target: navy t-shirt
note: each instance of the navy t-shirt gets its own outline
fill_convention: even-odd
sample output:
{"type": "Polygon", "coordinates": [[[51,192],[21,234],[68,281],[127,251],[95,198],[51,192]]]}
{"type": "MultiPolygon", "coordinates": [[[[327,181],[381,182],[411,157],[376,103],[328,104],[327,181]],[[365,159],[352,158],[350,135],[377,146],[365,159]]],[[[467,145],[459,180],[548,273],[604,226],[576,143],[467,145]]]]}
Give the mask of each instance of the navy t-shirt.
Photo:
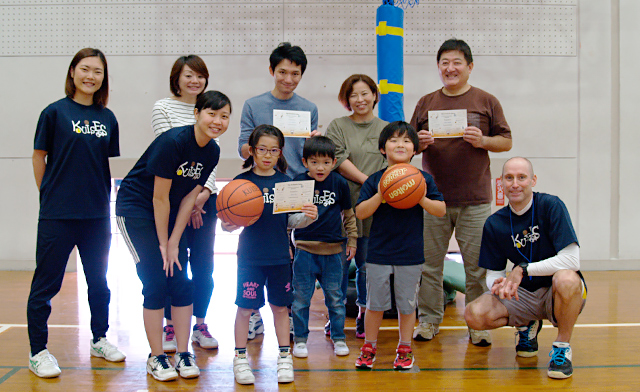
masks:
{"type": "MultiPolygon", "coordinates": [[[[346,239],[342,234],[342,211],[350,209],[351,205],[349,187],[346,180],[339,174],[333,171],[322,181],[315,181],[313,203],[318,207],[318,219],[307,227],[294,230],[295,240],[312,241],[318,241],[329,243],[341,242],[346,239]]],[[[313,180],[308,172],[298,175],[295,179],[296,181],[313,180]]]]}
{"type": "MultiPolygon", "coordinates": [[[[520,216],[513,213],[509,206],[502,208],[488,218],[484,226],[479,261],[479,266],[490,270],[501,271],[505,269],[508,259],[516,265],[525,262],[537,262],[555,256],[561,250],[572,243],[579,244],[567,209],[563,202],[556,196],[534,192],[532,206],[527,212],[520,216]]],[[[535,276],[523,279],[520,286],[532,292],[542,287],[550,287],[552,282],[552,276],[535,276]]]]}
{"type": "Polygon", "coordinates": [[[250,170],[238,175],[233,179],[243,179],[251,181],[263,192],[264,209],[260,218],[252,225],[244,228],[239,237],[237,256],[239,266],[256,266],[285,265],[290,263],[289,242],[287,231],[288,219],[289,214],[285,213],[279,214],[273,214],[274,189],[275,183],[291,181],[288,176],[276,170],[275,174],[271,176],[260,176],[250,170]]]}
{"type": "Polygon", "coordinates": [[[110,216],[109,202],[111,179],[108,158],[119,156],[119,130],[117,121],[110,109],[96,105],[87,106],[78,103],[67,97],[51,104],[42,111],[37,126],[33,149],[47,151],[47,163],[40,189],[40,219],[87,219],[106,218],[110,216]]]}
{"type": "Polygon", "coordinates": [[[116,215],[133,218],[138,218],[154,220],[153,199],[155,176],[172,180],[171,188],[169,193],[170,209],[170,216],[173,220],[177,214],[181,200],[198,185],[203,186],[219,160],[220,149],[216,142],[212,140],[202,148],[197,144],[193,125],[188,125],[171,129],[157,137],[151,144],[122,182],[118,194],[116,206],[116,215]]]}
{"type": "MultiPolygon", "coordinates": [[[[374,213],[371,228],[366,262],[374,264],[391,265],[416,265],[424,263],[423,214],[424,210],[419,204],[409,209],[397,209],[383,202],[374,213]]],[[[385,168],[369,176],[363,185],[356,205],[374,196],[378,191],[378,184],[383,174],[387,169],[385,168]]],[[[443,195],[439,192],[432,176],[421,170],[427,184],[427,199],[443,201],[443,195]]]]}

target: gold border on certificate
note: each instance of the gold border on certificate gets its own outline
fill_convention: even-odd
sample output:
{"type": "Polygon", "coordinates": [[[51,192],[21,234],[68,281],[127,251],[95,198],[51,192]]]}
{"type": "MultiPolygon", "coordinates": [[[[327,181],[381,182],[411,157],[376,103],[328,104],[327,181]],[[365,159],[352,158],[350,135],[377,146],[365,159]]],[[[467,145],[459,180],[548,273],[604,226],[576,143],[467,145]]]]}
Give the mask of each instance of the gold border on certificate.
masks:
{"type": "Polygon", "coordinates": [[[306,180],[302,181],[292,181],[275,183],[274,191],[273,214],[296,212],[300,212],[304,204],[308,203],[312,203],[314,191],[315,181],[313,180],[306,180]]]}
{"type": "Polygon", "coordinates": [[[460,109],[458,110],[442,110],[428,111],[428,122],[429,130],[434,138],[446,138],[461,137],[464,135],[464,131],[467,126],[467,109],[460,109]]]}
{"type": "Polygon", "coordinates": [[[285,137],[302,137],[306,138],[310,137],[311,129],[311,120],[310,115],[312,114],[308,111],[283,110],[273,109],[273,125],[282,131],[285,137]]]}

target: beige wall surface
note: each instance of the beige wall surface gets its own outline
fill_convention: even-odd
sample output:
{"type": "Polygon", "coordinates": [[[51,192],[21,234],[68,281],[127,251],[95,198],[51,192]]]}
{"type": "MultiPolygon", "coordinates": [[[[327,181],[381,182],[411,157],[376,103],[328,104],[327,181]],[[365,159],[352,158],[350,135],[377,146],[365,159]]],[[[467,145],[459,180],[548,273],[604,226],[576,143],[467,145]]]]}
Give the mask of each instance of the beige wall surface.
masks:
{"type": "MultiPolygon", "coordinates": [[[[376,78],[375,13],[380,1],[279,0],[160,3],[147,0],[103,2],[92,0],[81,2],[43,0],[32,2],[13,0],[0,4],[0,84],[3,88],[0,107],[2,141],[0,145],[0,269],[33,269],[39,200],[30,161],[36,122],[43,107],[63,96],[64,76],[72,55],[84,45],[103,48],[109,62],[111,95],[109,104],[120,124],[122,157],[112,160],[112,175],[122,178],[153,139],[150,123],[152,103],[168,95],[168,73],[177,55],[193,53],[201,55],[210,70],[210,88],[225,92],[233,102],[232,123],[221,139],[222,152],[218,177],[229,178],[239,173],[241,162],[237,155],[240,115],[244,100],[274,87],[268,71],[268,54],[279,42],[288,40],[304,48],[310,63],[296,92],[318,104],[320,125],[325,129],[333,118],[348,114],[336,99],[341,82],[352,73],[364,73],[376,78]]],[[[434,57],[440,43],[453,36],[468,41],[475,55],[471,83],[494,94],[501,102],[513,133],[513,148],[509,153],[491,154],[493,178],[498,176],[504,159],[518,154],[531,158],[539,179],[536,190],[559,195],[566,203],[579,236],[583,269],[639,269],[640,257],[633,240],[640,213],[634,204],[640,185],[637,172],[640,156],[636,151],[640,137],[634,129],[640,83],[637,71],[640,26],[634,21],[640,13],[640,4],[633,0],[531,0],[425,2],[405,12],[405,115],[408,121],[419,98],[441,86],[434,57]]]]}

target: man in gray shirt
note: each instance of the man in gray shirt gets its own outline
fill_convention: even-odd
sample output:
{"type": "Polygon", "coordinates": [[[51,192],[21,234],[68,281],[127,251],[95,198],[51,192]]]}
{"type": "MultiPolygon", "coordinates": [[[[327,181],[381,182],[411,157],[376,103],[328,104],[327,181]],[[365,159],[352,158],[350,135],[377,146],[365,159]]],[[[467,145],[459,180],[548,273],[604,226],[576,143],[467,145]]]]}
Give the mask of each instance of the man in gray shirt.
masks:
{"type": "MultiPolygon", "coordinates": [[[[273,125],[273,109],[284,110],[307,111],[311,112],[311,136],[318,134],[317,130],[318,122],[318,111],[316,105],[294,93],[296,88],[302,77],[307,65],[307,59],[302,49],[298,46],[292,46],[289,42],[282,43],[271,53],[269,71],[275,82],[273,90],[248,99],[244,104],[241,117],[240,135],[238,141],[238,151],[242,159],[247,159],[249,155],[249,148],[248,141],[252,132],[258,125],[265,124],[273,125]]],[[[292,178],[307,171],[302,163],[302,152],[305,138],[287,137],[283,151],[288,164],[287,175],[292,178]]]]}

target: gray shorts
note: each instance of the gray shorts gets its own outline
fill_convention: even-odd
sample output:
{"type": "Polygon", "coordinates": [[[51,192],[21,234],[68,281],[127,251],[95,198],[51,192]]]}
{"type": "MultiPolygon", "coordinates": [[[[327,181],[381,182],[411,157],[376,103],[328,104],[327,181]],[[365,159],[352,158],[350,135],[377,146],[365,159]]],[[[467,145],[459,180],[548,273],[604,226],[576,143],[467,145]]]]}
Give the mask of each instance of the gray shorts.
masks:
{"type": "MultiPolygon", "coordinates": [[[[519,300],[515,300],[501,299],[497,296],[495,296],[507,309],[509,317],[508,326],[525,326],[532,320],[539,320],[546,319],[550,321],[553,325],[557,327],[557,322],[555,319],[553,309],[553,295],[551,287],[541,288],[533,292],[526,290],[519,286],[518,291],[519,300]]],[[[581,311],[584,307],[586,302],[586,290],[583,281],[582,283],[583,301],[581,311]]],[[[490,290],[487,294],[491,295],[490,290]]]]}
{"type": "Polygon", "coordinates": [[[366,263],[367,308],[374,311],[385,311],[391,309],[390,275],[394,274],[394,288],[396,307],[401,314],[410,314],[416,310],[417,301],[416,301],[422,270],[422,264],[405,266],[383,265],[366,263]]]}

